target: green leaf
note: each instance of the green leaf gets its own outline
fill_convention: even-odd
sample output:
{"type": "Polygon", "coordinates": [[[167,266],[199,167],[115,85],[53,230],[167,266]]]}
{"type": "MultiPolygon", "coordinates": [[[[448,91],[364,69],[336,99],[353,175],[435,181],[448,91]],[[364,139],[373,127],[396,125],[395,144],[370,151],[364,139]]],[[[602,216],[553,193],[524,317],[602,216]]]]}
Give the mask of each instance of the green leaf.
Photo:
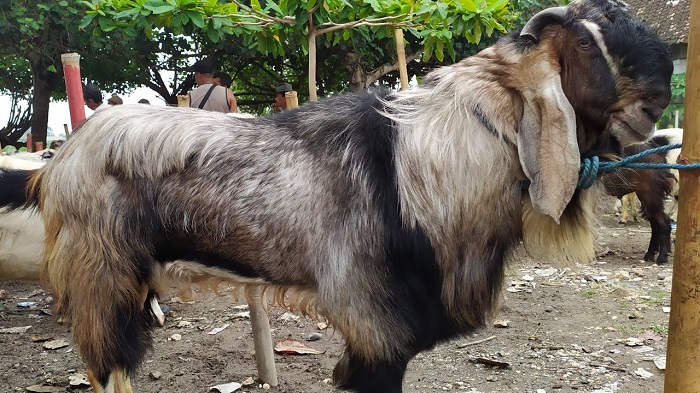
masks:
{"type": "Polygon", "coordinates": [[[478,44],[479,44],[480,41],[482,36],[482,32],[481,21],[479,20],[477,20],[474,27],[474,33],[475,43],[478,44]]]}
{"type": "Polygon", "coordinates": [[[57,69],[56,69],[55,65],[52,64],[47,67],[47,71],[54,73],[57,73],[57,69]]]}
{"type": "Polygon", "coordinates": [[[187,11],[186,14],[193,23],[193,24],[199,28],[204,28],[205,24],[205,21],[201,13],[194,11],[187,11]]]}
{"type": "Polygon", "coordinates": [[[89,25],[90,25],[93,20],[97,14],[89,14],[82,18],[82,19],[79,24],[79,29],[84,29],[89,25]]]}
{"type": "Polygon", "coordinates": [[[210,28],[207,29],[207,37],[213,42],[218,42],[220,37],[219,36],[219,31],[210,27],[210,28]]]}
{"type": "Polygon", "coordinates": [[[306,10],[310,12],[311,11],[312,11],[317,2],[316,0],[308,0],[306,6],[306,10]]]}
{"type": "Polygon", "coordinates": [[[447,43],[447,47],[448,53],[450,56],[452,62],[455,62],[456,60],[456,54],[454,46],[453,41],[448,41],[447,43]]]}
{"type": "Polygon", "coordinates": [[[436,8],[436,3],[430,0],[427,4],[423,4],[415,13],[416,15],[420,15],[432,13],[436,8]]]}
{"type": "Polygon", "coordinates": [[[430,60],[432,56],[434,48],[435,42],[435,37],[433,36],[428,36],[425,40],[423,46],[424,44],[423,60],[426,61],[430,60]]]}
{"type": "Polygon", "coordinates": [[[495,2],[485,8],[484,12],[489,13],[502,10],[508,4],[508,0],[496,0],[495,2]]]}
{"type": "Polygon", "coordinates": [[[186,23],[187,22],[183,22],[183,18],[187,18],[186,14],[184,13],[178,13],[173,16],[172,21],[172,26],[175,28],[181,27],[182,25],[186,23]]]}
{"type": "Polygon", "coordinates": [[[113,30],[117,27],[114,24],[113,20],[110,18],[98,18],[98,23],[100,27],[103,32],[108,32],[113,30]]]}
{"type": "Polygon", "coordinates": [[[62,7],[66,7],[68,6],[68,2],[64,0],[60,1],[59,1],[58,5],[62,7]]]}
{"type": "Polygon", "coordinates": [[[459,4],[467,11],[472,13],[476,13],[477,9],[475,4],[473,0],[459,0],[459,4]]]}
{"type": "Polygon", "coordinates": [[[378,13],[383,13],[383,8],[379,3],[377,0],[370,0],[368,1],[373,10],[378,13]]]}
{"type": "Polygon", "coordinates": [[[92,2],[86,1],[80,1],[81,4],[88,9],[94,11],[96,10],[96,6],[92,2]]]}
{"type": "Polygon", "coordinates": [[[268,1],[266,5],[267,5],[267,8],[272,9],[278,15],[283,16],[284,14],[283,12],[277,4],[273,1],[268,1]]]}
{"type": "Polygon", "coordinates": [[[177,9],[177,7],[167,3],[164,4],[163,2],[154,0],[150,0],[145,3],[143,7],[151,12],[156,15],[164,14],[173,11],[177,9]]]}
{"type": "Polygon", "coordinates": [[[437,60],[441,62],[444,60],[444,43],[442,40],[438,40],[436,43],[435,47],[434,52],[435,55],[437,60]]]}
{"type": "Polygon", "coordinates": [[[439,2],[438,4],[437,2],[437,9],[438,13],[442,19],[446,19],[448,14],[448,12],[447,5],[444,3],[439,2]]]}

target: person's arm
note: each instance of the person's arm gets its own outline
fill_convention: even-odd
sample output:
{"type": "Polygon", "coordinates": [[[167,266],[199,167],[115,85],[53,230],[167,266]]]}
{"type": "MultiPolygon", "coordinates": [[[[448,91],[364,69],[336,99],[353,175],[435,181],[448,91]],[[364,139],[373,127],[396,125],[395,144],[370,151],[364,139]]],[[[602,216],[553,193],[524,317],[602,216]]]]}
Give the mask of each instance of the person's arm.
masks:
{"type": "Polygon", "coordinates": [[[229,111],[232,112],[238,112],[237,104],[236,99],[233,93],[230,89],[227,88],[227,100],[229,104],[229,111]]]}

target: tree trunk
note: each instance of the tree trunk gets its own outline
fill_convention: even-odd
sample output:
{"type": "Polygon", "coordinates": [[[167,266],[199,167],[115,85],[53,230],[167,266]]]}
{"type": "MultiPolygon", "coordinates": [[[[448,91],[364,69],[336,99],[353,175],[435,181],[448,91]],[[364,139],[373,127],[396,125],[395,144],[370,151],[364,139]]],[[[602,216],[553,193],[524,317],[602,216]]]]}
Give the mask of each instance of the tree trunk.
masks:
{"type": "MultiPolygon", "coordinates": [[[[351,91],[360,91],[368,89],[370,85],[387,74],[399,70],[400,66],[400,62],[383,64],[371,71],[367,72],[363,66],[360,56],[353,52],[349,52],[344,55],[345,67],[350,74],[349,87],[351,91]]],[[[406,57],[403,63],[405,68],[406,62],[410,62],[414,60],[420,55],[420,52],[413,53],[406,57]]],[[[407,88],[408,74],[402,77],[402,88],[407,88]],[[403,78],[405,78],[405,87],[404,86],[403,78]]]]}
{"type": "Polygon", "coordinates": [[[367,84],[367,76],[361,63],[361,56],[354,52],[347,52],[344,57],[345,57],[345,67],[350,74],[349,89],[354,92],[361,91],[365,89],[367,84]]]}
{"type": "Polygon", "coordinates": [[[46,62],[41,54],[33,53],[28,58],[31,65],[32,71],[33,97],[32,102],[33,110],[31,123],[32,127],[31,131],[34,142],[42,141],[45,147],[46,145],[49,107],[51,95],[56,85],[58,78],[57,73],[48,71],[46,62]]]}

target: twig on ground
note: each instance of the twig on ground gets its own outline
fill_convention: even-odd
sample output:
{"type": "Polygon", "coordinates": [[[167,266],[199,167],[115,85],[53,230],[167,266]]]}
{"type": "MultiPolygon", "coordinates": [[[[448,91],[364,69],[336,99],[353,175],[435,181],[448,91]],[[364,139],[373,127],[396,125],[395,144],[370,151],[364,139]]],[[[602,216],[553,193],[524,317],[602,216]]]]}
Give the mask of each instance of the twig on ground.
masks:
{"type": "Polygon", "coordinates": [[[496,336],[495,335],[483,339],[471,342],[463,343],[457,343],[457,347],[459,348],[463,348],[469,346],[478,344],[489,341],[496,338],[496,336]]]}

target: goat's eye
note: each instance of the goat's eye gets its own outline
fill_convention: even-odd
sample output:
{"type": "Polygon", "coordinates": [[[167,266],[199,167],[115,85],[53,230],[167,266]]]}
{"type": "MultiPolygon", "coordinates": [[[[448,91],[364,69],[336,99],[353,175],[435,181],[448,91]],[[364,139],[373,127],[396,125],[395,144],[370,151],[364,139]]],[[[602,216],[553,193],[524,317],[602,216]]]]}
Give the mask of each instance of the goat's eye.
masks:
{"type": "Polygon", "coordinates": [[[581,48],[588,48],[592,46],[593,45],[593,41],[590,38],[586,37],[587,38],[580,38],[578,42],[578,43],[581,48]]]}

